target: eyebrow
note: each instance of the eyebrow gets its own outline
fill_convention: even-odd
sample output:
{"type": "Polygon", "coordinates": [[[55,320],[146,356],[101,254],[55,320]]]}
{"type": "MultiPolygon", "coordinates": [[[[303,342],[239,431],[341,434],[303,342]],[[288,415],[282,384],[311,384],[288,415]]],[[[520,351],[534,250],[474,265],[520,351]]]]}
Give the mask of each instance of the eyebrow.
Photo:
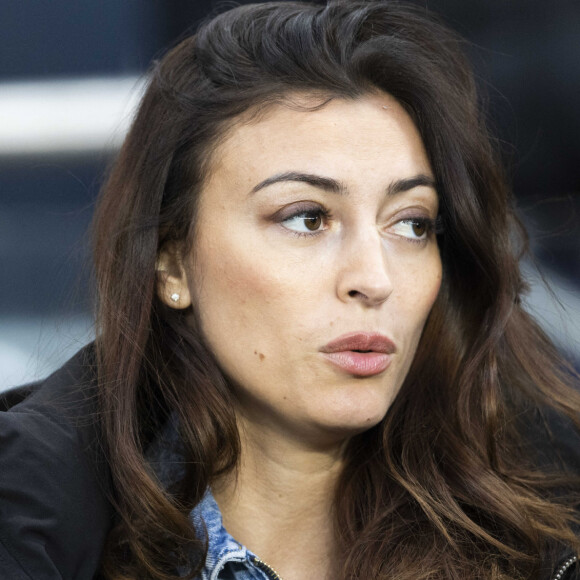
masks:
{"type": "Polygon", "coordinates": [[[436,191],[436,183],[434,179],[424,174],[419,174],[409,178],[397,180],[390,184],[387,190],[387,195],[391,196],[403,192],[405,192],[420,186],[429,187],[436,191]]]}
{"type": "Polygon", "coordinates": [[[313,174],[290,171],[274,175],[258,183],[251,191],[252,194],[276,183],[285,182],[299,182],[308,184],[320,189],[333,193],[342,194],[346,194],[346,187],[340,182],[334,179],[313,174]]]}
{"type": "MultiPolygon", "coordinates": [[[[250,195],[274,184],[284,182],[296,182],[305,183],[328,192],[342,195],[346,195],[348,191],[344,183],[331,178],[313,174],[290,171],[274,175],[262,181],[252,188],[250,195]]],[[[430,187],[436,190],[436,183],[434,179],[424,174],[419,174],[409,178],[401,179],[392,182],[388,187],[386,193],[390,196],[405,192],[420,186],[430,187]]]]}

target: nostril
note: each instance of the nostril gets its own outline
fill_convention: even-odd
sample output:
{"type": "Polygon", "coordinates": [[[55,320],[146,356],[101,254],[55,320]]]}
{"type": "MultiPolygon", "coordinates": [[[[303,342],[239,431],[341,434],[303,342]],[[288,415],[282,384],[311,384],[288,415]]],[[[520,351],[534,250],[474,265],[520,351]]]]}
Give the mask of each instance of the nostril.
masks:
{"type": "Polygon", "coordinates": [[[351,298],[355,298],[358,300],[367,300],[369,299],[369,295],[368,295],[363,292],[356,290],[350,290],[347,295],[351,298]]]}

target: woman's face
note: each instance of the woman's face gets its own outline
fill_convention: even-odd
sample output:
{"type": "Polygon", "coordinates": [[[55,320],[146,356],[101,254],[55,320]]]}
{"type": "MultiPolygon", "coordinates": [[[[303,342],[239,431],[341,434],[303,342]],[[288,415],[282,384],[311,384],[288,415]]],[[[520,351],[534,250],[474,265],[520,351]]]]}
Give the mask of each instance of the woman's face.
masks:
{"type": "Polygon", "coordinates": [[[237,389],[240,420],[265,432],[300,438],[342,439],[373,426],[383,418],[407,375],[424,325],[441,285],[441,262],[433,228],[439,207],[431,169],[418,131],[401,106],[387,94],[374,94],[354,100],[335,99],[316,111],[296,110],[282,105],[273,107],[261,119],[234,126],[217,151],[211,175],[200,196],[196,245],[189,270],[189,290],[205,336],[220,365],[237,389]]]}

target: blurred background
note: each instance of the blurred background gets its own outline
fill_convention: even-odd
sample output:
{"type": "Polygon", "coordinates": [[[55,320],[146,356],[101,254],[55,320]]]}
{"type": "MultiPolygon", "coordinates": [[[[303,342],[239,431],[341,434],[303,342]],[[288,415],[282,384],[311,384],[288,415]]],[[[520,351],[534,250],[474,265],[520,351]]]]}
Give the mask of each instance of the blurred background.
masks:
{"type": "MultiPolygon", "coordinates": [[[[235,4],[206,0],[51,0],[25,0],[0,3],[0,390],[49,374],[92,337],[89,240],[87,232],[94,203],[105,172],[121,142],[142,90],[143,77],[150,63],[208,14],[235,4]]],[[[523,219],[530,231],[537,264],[523,264],[533,286],[527,303],[557,343],[580,367],[580,6],[578,0],[421,0],[416,2],[437,15],[468,39],[467,49],[488,102],[490,124],[501,143],[523,219]]]]}

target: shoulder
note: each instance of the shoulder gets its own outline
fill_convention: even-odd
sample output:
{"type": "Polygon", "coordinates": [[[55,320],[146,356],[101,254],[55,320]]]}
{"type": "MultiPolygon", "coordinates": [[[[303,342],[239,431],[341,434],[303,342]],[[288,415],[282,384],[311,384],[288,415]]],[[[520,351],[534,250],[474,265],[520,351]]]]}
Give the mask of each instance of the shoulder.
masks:
{"type": "Polygon", "coordinates": [[[92,352],[88,347],[79,353],[61,369],[45,381],[11,391],[2,398],[0,417],[0,577],[14,579],[74,579],[93,578],[101,557],[101,549],[110,526],[113,512],[107,499],[109,480],[105,460],[100,456],[92,352]]]}

